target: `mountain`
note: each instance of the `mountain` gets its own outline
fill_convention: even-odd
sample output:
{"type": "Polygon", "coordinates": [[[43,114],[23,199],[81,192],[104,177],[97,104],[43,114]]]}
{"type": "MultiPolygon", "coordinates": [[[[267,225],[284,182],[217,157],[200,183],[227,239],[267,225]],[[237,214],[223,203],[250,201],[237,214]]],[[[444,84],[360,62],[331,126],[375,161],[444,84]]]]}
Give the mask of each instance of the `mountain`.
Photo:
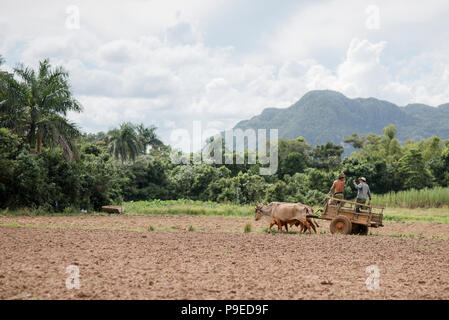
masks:
{"type": "Polygon", "coordinates": [[[396,125],[398,139],[403,142],[408,139],[417,140],[430,137],[436,135],[444,139],[449,139],[449,103],[435,107],[422,104],[410,104],[404,107],[398,106],[390,102],[372,98],[361,98],[351,99],[338,92],[327,90],[308,91],[298,102],[287,108],[267,108],[259,115],[253,117],[249,120],[240,121],[233,129],[279,129],[279,138],[295,138],[302,135],[311,145],[323,144],[329,141],[339,144],[343,143],[344,138],[355,132],[359,134],[367,134],[372,133],[381,134],[384,127],[392,123],[396,125]]]}

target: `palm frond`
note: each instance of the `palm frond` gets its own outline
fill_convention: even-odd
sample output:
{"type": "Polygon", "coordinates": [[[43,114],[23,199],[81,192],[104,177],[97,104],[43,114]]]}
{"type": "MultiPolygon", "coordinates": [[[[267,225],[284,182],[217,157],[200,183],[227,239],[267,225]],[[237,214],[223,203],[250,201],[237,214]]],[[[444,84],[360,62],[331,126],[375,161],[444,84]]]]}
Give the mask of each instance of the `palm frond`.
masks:
{"type": "Polygon", "coordinates": [[[58,146],[62,148],[65,157],[68,161],[72,161],[74,157],[77,153],[74,142],[77,138],[81,136],[78,126],[74,123],[69,121],[63,117],[58,115],[52,115],[38,122],[37,125],[38,130],[42,136],[43,143],[48,146],[52,148],[58,146]]]}
{"type": "Polygon", "coordinates": [[[137,156],[142,150],[142,146],[136,133],[136,128],[133,124],[129,123],[123,123],[120,127],[120,129],[116,129],[112,130],[108,133],[109,149],[110,154],[113,154],[115,159],[120,159],[122,163],[127,162],[129,158],[134,162],[137,156]]]}

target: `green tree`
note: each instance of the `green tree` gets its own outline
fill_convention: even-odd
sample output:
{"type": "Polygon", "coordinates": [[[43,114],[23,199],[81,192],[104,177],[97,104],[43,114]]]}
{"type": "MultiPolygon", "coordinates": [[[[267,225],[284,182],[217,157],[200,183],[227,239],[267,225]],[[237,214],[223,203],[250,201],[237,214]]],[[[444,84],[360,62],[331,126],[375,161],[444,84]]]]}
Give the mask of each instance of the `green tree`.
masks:
{"type": "Polygon", "coordinates": [[[385,148],[383,143],[384,137],[371,133],[366,136],[365,141],[365,142],[357,157],[361,160],[364,161],[371,157],[385,157],[385,148]]]}
{"type": "Polygon", "coordinates": [[[210,199],[209,188],[209,186],[212,182],[221,178],[226,178],[230,176],[230,170],[225,167],[218,168],[210,165],[199,165],[196,170],[194,179],[193,183],[190,188],[193,195],[199,200],[206,201],[210,199]]]}
{"type": "MultiPolygon", "coordinates": [[[[209,200],[221,202],[231,202],[239,204],[244,204],[261,202],[263,200],[267,186],[263,178],[258,175],[252,175],[248,173],[239,172],[237,176],[233,177],[222,177],[216,180],[214,180],[208,185],[209,200]]],[[[228,170],[226,174],[230,173],[228,170]]]]}
{"type": "Polygon", "coordinates": [[[333,172],[327,172],[314,168],[308,168],[305,173],[305,180],[306,190],[316,190],[322,193],[328,193],[333,182],[336,178],[337,174],[333,172]]]}
{"type": "Polygon", "coordinates": [[[38,71],[22,65],[13,70],[15,77],[7,76],[2,76],[2,85],[3,97],[1,101],[2,108],[1,121],[2,126],[10,128],[15,133],[25,138],[33,151],[40,153],[44,144],[50,147],[60,146],[63,150],[65,158],[72,161],[74,154],[74,140],[79,137],[80,133],[76,125],[65,118],[69,111],[80,112],[82,108],[78,101],[73,98],[68,80],[68,73],[61,67],[52,68],[48,59],[40,61],[38,71]]]}
{"type": "Polygon", "coordinates": [[[159,150],[164,144],[162,142],[158,137],[156,134],[157,127],[154,126],[146,127],[142,124],[140,124],[136,126],[137,133],[140,144],[141,144],[143,153],[147,153],[146,152],[149,146],[150,147],[155,150],[159,150]]]}
{"type": "MultiPolygon", "coordinates": [[[[279,162],[281,162],[287,158],[289,154],[294,153],[292,152],[298,153],[304,156],[308,160],[309,160],[307,156],[312,147],[308,144],[304,138],[300,136],[295,139],[279,139],[278,144],[278,150],[279,162]]],[[[268,148],[267,146],[267,150],[269,150],[268,148]]]]}
{"type": "Polygon", "coordinates": [[[352,180],[361,177],[365,177],[370,187],[371,192],[376,193],[384,193],[389,191],[393,182],[391,181],[393,177],[388,174],[388,166],[386,160],[381,158],[371,158],[361,161],[355,158],[346,158],[343,162],[343,168],[342,170],[345,174],[347,178],[347,187],[345,190],[345,196],[349,198],[354,198],[356,195],[356,191],[352,186],[352,180]]]}
{"type": "Polygon", "coordinates": [[[8,129],[4,128],[0,128],[0,198],[0,207],[7,206],[9,201],[14,197],[17,191],[14,187],[18,179],[15,174],[16,172],[17,163],[16,158],[20,151],[20,141],[17,135],[12,134],[8,129]]]}
{"type": "Polygon", "coordinates": [[[443,160],[446,167],[447,168],[449,169],[449,145],[447,145],[442,152],[442,160],[443,160]]]}
{"type": "Polygon", "coordinates": [[[403,189],[420,189],[432,186],[432,179],[431,175],[426,167],[421,151],[417,148],[410,148],[399,161],[398,173],[401,178],[404,182],[403,189]]]}
{"type": "Polygon", "coordinates": [[[237,202],[237,197],[236,190],[232,178],[221,178],[212,182],[209,186],[208,190],[209,196],[210,201],[222,202],[237,202]]]}
{"type": "Polygon", "coordinates": [[[280,202],[286,201],[289,196],[288,189],[288,185],[283,181],[281,180],[271,185],[267,188],[266,193],[265,201],[267,202],[278,201],[282,201],[280,202]]]}
{"type": "Polygon", "coordinates": [[[256,203],[262,201],[265,194],[266,186],[264,179],[258,175],[251,175],[248,173],[240,173],[236,177],[232,178],[234,186],[236,193],[237,203],[243,204],[256,203]]]}
{"type": "Polygon", "coordinates": [[[435,182],[439,185],[444,187],[448,186],[449,180],[449,166],[446,166],[446,164],[442,156],[435,156],[427,162],[427,165],[430,171],[431,172],[435,182]]]}
{"type": "Polygon", "coordinates": [[[140,142],[134,125],[130,122],[121,124],[119,129],[114,129],[109,132],[107,137],[109,145],[109,153],[114,156],[116,160],[120,159],[122,163],[126,163],[129,159],[134,162],[139,153],[141,153],[143,148],[140,142]]]}
{"type": "Polygon", "coordinates": [[[396,134],[397,134],[397,130],[394,124],[387,125],[389,126],[384,127],[382,131],[385,137],[390,141],[395,138],[396,134]]]}
{"type": "Polygon", "coordinates": [[[331,142],[327,142],[326,144],[322,145],[316,146],[311,153],[312,161],[312,166],[318,169],[327,171],[336,170],[340,167],[342,161],[341,157],[344,152],[344,148],[340,145],[337,145],[331,142]]]}
{"type": "Polygon", "coordinates": [[[169,167],[166,161],[159,157],[147,156],[140,158],[134,163],[127,168],[127,175],[130,179],[128,184],[124,186],[124,200],[129,201],[147,200],[158,199],[165,200],[169,199],[171,195],[168,176],[169,172],[169,167]]]}
{"type": "Polygon", "coordinates": [[[443,186],[449,186],[449,144],[447,145],[446,145],[442,152],[441,157],[441,158],[443,169],[440,175],[435,175],[436,180],[443,186]]]}
{"type": "Polygon", "coordinates": [[[291,152],[287,157],[281,161],[280,165],[279,176],[282,177],[286,174],[293,175],[298,172],[298,173],[302,173],[307,166],[308,160],[307,156],[303,153],[295,152],[291,152]]]}
{"type": "Polygon", "coordinates": [[[359,149],[363,148],[364,144],[366,140],[366,136],[362,135],[360,136],[356,133],[355,132],[350,136],[349,136],[344,139],[344,143],[347,143],[352,145],[354,149],[359,149]]]}
{"type": "Polygon", "coordinates": [[[96,156],[93,154],[82,154],[82,161],[78,162],[79,169],[78,167],[81,182],[80,199],[80,207],[87,209],[101,210],[101,206],[109,204],[118,204],[122,202],[124,193],[123,189],[125,185],[129,184],[128,178],[126,175],[126,171],[113,160],[103,154],[96,156]]]}
{"type": "Polygon", "coordinates": [[[425,140],[420,141],[418,145],[419,147],[422,151],[424,161],[428,162],[429,161],[433,158],[441,156],[441,154],[443,150],[443,144],[442,140],[438,137],[437,136],[433,136],[425,140]]]}
{"type": "Polygon", "coordinates": [[[399,159],[401,155],[401,149],[400,144],[396,137],[397,133],[397,130],[394,124],[391,124],[382,129],[383,135],[382,143],[384,147],[383,157],[390,163],[399,159]]]}
{"type": "Polygon", "coordinates": [[[360,152],[356,153],[352,156],[357,158],[361,161],[366,161],[370,158],[381,158],[386,160],[388,164],[397,161],[402,155],[402,149],[398,139],[396,138],[397,130],[394,124],[390,124],[383,129],[383,135],[377,135],[372,133],[368,135],[363,135],[359,137],[356,133],[345,139],[345,142],[351,143],[355,146],[360,147],[360,152]]]}

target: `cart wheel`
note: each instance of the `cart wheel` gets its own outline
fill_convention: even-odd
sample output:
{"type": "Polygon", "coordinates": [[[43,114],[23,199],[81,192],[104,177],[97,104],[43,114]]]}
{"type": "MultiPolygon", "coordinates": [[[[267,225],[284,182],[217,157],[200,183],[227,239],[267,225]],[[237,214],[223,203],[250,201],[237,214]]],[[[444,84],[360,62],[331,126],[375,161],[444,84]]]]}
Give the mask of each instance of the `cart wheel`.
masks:
{"type": "Polygon", "coordinates": [[[343,216],[337,216],[337,217],[333,219],[330,225],[330,230],[332,234],[338,233],[343,234],[350,234],[352,230],[352,224],[350,220],[347,217],[343,216]]]}

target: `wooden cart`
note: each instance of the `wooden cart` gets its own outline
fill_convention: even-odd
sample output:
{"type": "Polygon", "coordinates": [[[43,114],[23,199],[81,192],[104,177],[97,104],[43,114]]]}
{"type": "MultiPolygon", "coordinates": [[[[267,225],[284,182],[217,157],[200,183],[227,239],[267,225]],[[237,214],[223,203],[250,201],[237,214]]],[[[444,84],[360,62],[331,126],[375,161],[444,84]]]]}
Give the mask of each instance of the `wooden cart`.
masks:
{"type": "Polygon", "coordinates": [[[353,201],[338,199],[339,198],[328,197],[324,205],[322,214],[316,217],[318,218],[331,221],[330,228],[331,233],[350,234],[356,234],[367,235],[370,226],[375,228],[383,226],[382,221],[384,207],[377,207],[367,204],[357,203],[353,201]],[[360,205],[360,211],[358,214],[355,209],[356,205],[360,205]]]}
{"type": "Polygon", "coordinates": [[[124,212],[124,208],[121,206],[102,206],[102,211],[108,213],[113,213],[122,214],[124,212]]]}

